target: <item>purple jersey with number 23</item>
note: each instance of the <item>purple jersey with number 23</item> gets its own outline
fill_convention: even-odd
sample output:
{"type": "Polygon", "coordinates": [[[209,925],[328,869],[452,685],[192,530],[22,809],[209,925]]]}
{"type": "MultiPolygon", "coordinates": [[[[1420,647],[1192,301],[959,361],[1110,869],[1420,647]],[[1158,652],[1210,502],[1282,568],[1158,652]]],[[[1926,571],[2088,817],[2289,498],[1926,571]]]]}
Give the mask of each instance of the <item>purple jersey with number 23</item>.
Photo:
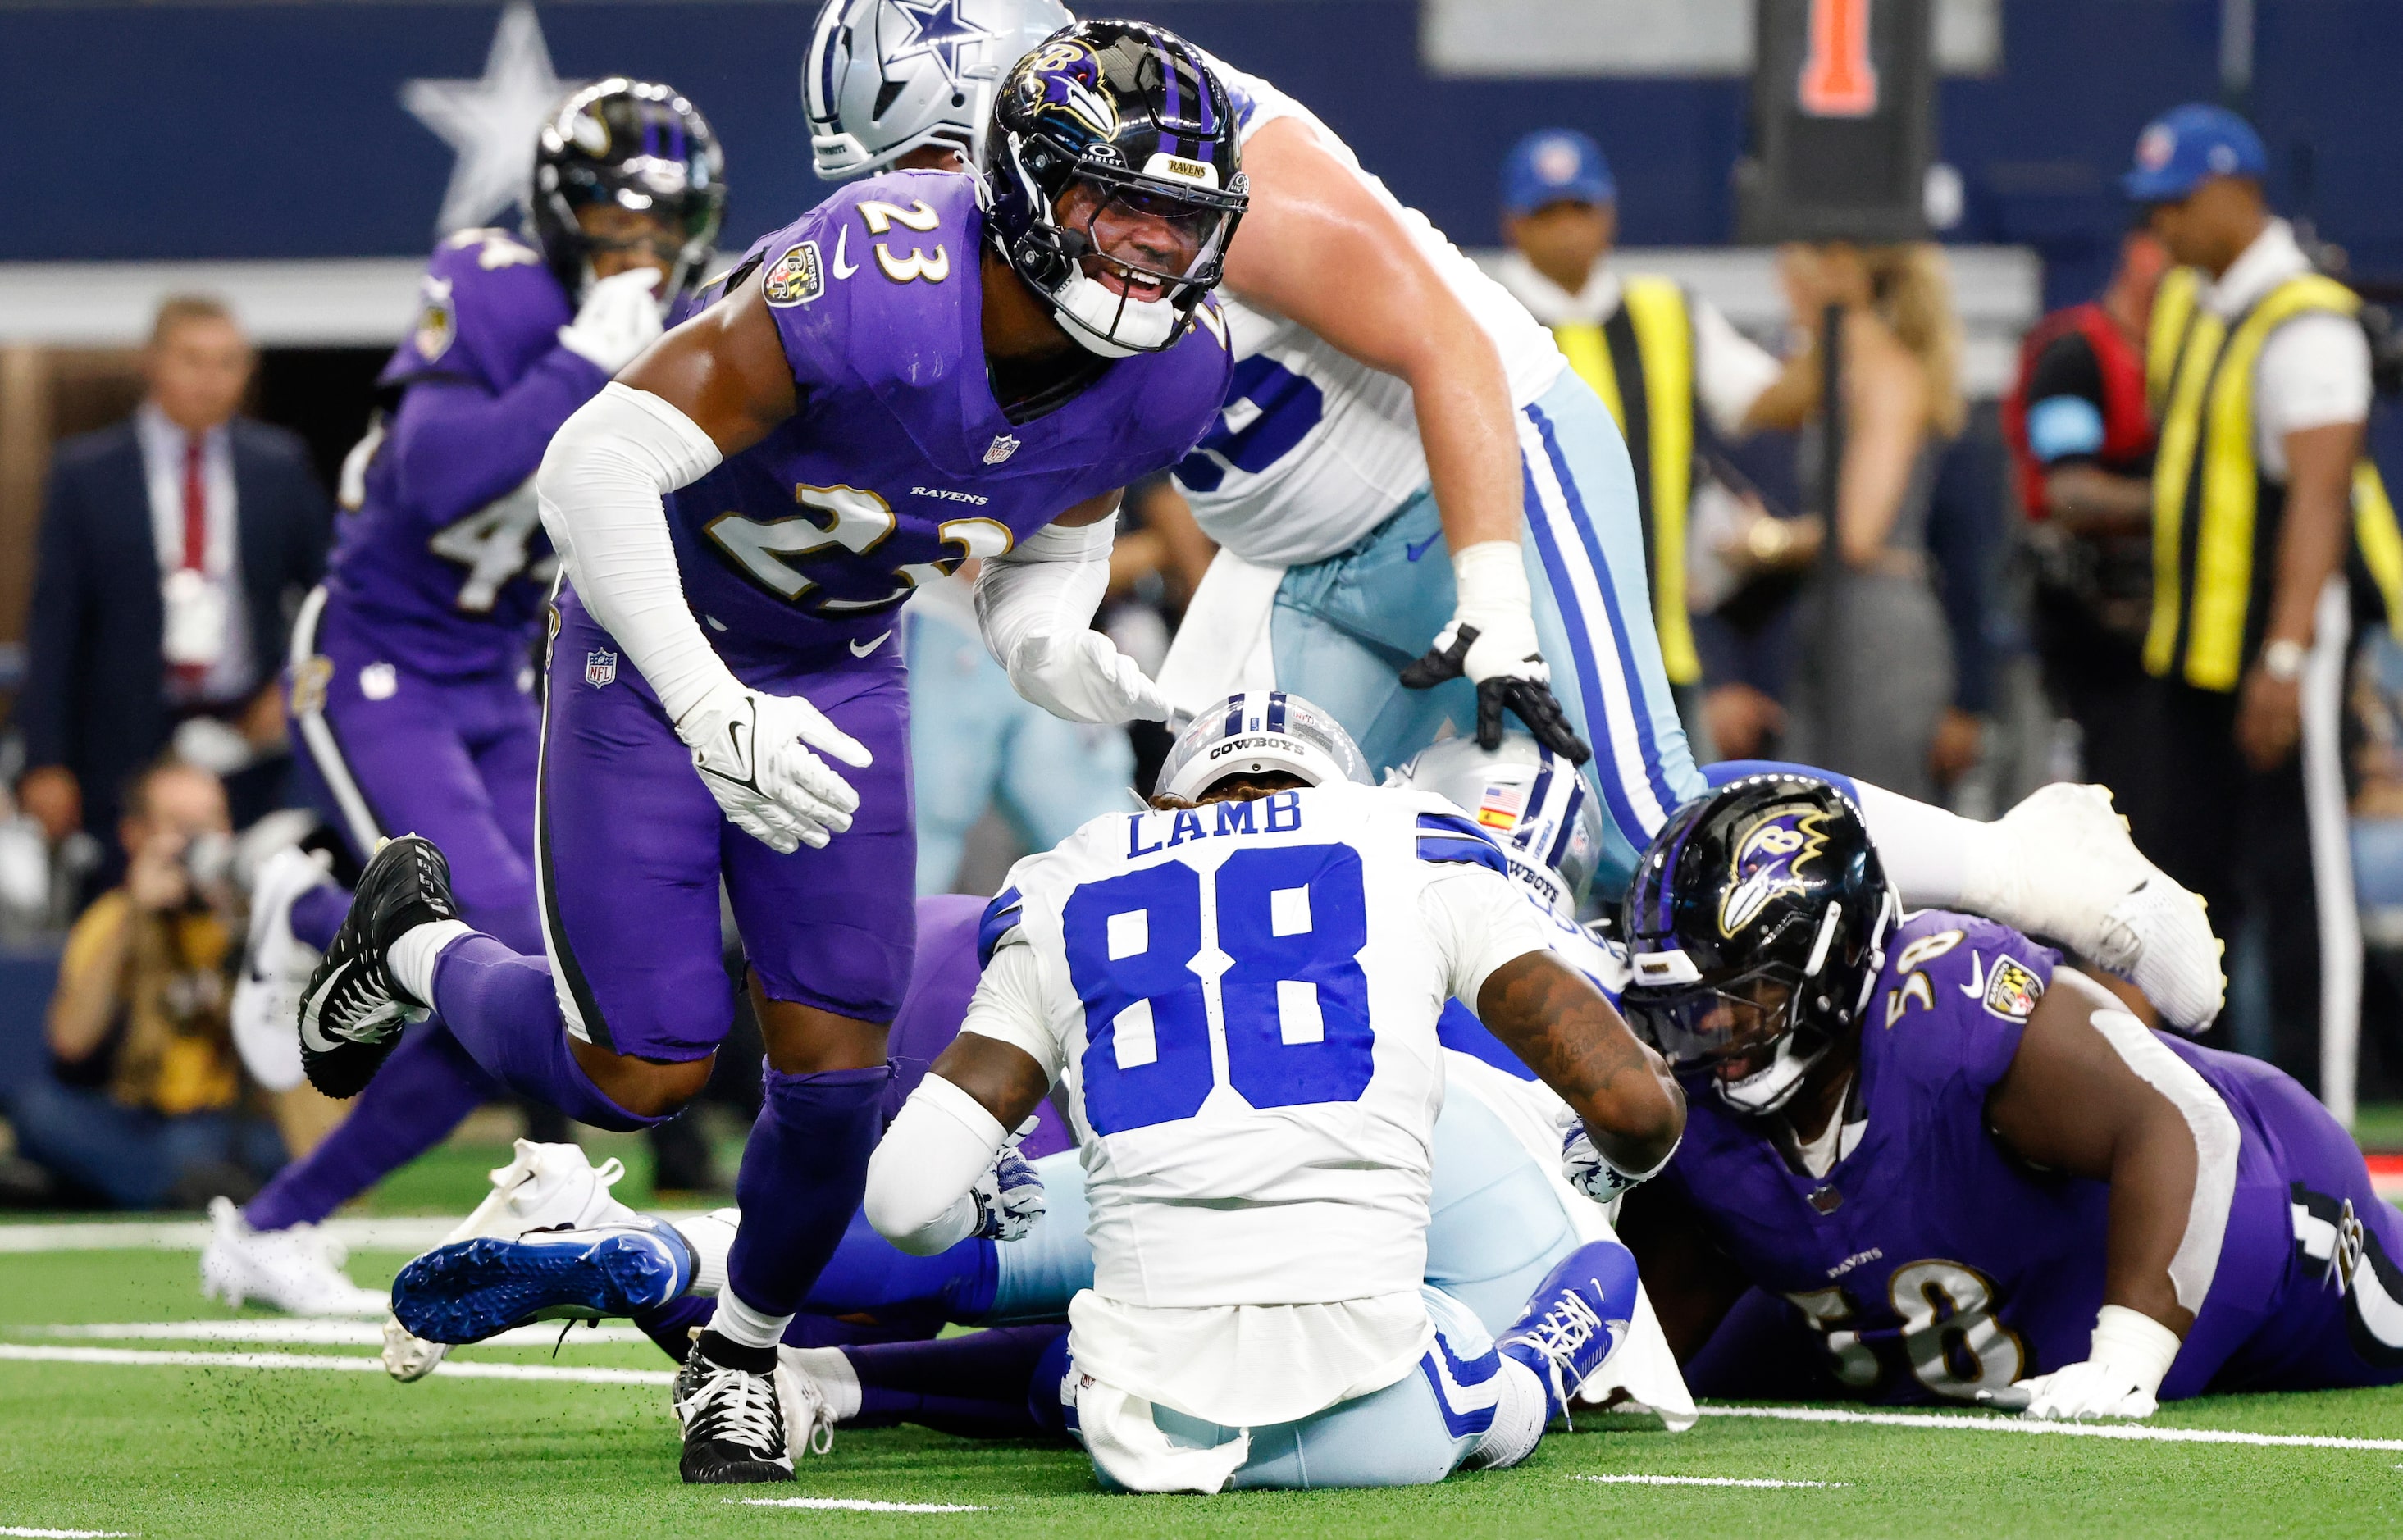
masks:
{"type": "Polygon", "coordinates": [[[799,388],[799,409],[764,440],[669,497],[669,519],[686,596],[715,631],[773,646],[813,649],[882,634],[912,590],[975,557],[997,556],[1072,506],[1176,462],[1215,421],[1232,366],[1221,321],[1207,301],[1188,332],[1165,351],[1118,360],[1076,396],[1030,423],[1010,423],[989,386],[981,331],[983,223],[971,178],[950,173],[897,173],[852,185],[754,247],[736,269],[737,282],[759,283],[799,388]]]}

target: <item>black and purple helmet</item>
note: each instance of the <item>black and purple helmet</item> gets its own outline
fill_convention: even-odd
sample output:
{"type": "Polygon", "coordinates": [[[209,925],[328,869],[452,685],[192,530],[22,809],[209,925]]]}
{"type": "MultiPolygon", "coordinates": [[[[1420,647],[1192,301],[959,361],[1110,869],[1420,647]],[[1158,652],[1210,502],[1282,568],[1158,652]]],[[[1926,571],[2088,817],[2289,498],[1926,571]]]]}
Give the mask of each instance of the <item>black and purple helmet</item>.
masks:
{"type": "Polygon", "coordinates": [[[1108,357],[1171,346],[1221,275],[1224,256],[1247,202],[1235,118],[1226,92],[1199,49],[1169,32],[1140,22],[1098,20],[1063,28],[1018,62],[997,90],[982,162],[992,238],[1019,276],[1052,303],[1062,325],[1085,347],[1108,357]]]}
{"type": "Polygon", "coordinates": [[[1747,776],[1679,806],[1644,853],[1624,901],[1622,923],[1633,978],[1620,1006],[1631,1026],[1683,1075],[1710,1074],[1720,1099],[1748,1114],[1774,1110],[1799,1087],[1801,1075],[1860,1014],[1876,981],[1898,909],[1858,810],[1831,784],[1798,775],[1747,776]]]}
{"type": "Polygon", "coordinates": [[[571,297],[579,298],[590,281],[590,256],[604,244],[586,233],[577,218],[580,208],[604,203],[648,215],[663,227],[670,276],[660,291],[663,302],[700,278],[714,248],[726,201],[722,150],[711,127],[688,100],[669,86],[618,76],[573,91],[555,107],[540,130],[529,207],[534,235],[547,264],[571,297]]]}

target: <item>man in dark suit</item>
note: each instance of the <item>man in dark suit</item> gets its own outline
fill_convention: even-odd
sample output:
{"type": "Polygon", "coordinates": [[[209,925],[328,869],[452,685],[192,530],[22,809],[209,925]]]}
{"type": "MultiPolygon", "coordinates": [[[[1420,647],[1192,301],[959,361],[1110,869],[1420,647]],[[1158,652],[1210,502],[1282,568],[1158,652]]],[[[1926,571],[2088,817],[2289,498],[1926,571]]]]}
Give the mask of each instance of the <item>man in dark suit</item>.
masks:
{"type": "Polygon", "coordinates": [[[292,609],[322,573],[332,511],[300,439],[288,431],[236,417],[255,360],[247,340],[222,302],[180,296],[162,302],[144,361],[149,393],[130,420],[59,444],[48,489],[30,622],[27,680],[16,710],[28,752],[19,798],[55,841],[81,826],[113,850],[120,789],[169,746],[227,777],[238,825],[279,804],[285,763],[277,678],[292,609]]]}

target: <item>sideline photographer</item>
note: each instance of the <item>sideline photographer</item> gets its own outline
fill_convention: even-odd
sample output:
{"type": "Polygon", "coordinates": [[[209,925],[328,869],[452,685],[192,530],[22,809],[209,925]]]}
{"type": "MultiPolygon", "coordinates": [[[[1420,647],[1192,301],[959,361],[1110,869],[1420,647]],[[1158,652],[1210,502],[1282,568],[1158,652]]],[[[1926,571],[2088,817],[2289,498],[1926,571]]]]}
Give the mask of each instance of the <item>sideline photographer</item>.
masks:
{"type": "Polygon", "coordinates": [[[119,1208],[196,1208],[216,1194],[245,1197],[284,1161],[284,1145],[272,1124],[250,1115],[226,1015],[241,926],[239,899],[229,877],[232,847],[225,790],[215,775],[194,765],[167,760],[143,773],[127,791],[118,836],[129,863],[124,882],[97,898],[69,934],[47,1026],[52,1073],[21,1088],[9,1110],[20,1154],[70,1186],[119,1208]]]}

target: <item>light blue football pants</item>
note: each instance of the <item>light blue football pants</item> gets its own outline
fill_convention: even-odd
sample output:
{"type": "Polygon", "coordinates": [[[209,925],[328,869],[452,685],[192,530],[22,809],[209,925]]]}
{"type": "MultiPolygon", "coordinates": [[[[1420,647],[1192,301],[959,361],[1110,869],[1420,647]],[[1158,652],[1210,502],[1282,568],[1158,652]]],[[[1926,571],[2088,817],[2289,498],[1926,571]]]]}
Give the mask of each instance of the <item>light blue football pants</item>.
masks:
{"type": "Polygon", "coordinates": [[[1066,722],[1019,697],[980,640],[915,607],[906,613],[912,770],[915,782],[919,895],[948,893],[959,869],[965,836],[989,805],[999,808],[1034,851],[1050,850],[1095,815],[1127,807],[1135,765],[1131,744],[1123,729],[1066,722]]]}
{"type": "MultiPolygon", "coordinates": [[[[1436,1328],[1436,1345],[1410,1373],[1382,1390],[1343,1402],[1293,1422],[1251,1428],[1249,1453],[1229,1482],[1229,1490],[1300,1490],[1423,1485],[1442,1480],[1471,1454],[1493,1423],[1502,1391],[1502,1362],[1492,1337],[1469,1308],[1436,1287],[1421,1289],[1436,1328]]],[[[1154,1405],[1152,1422],[1174,1444],[1213,1449],[1235,1438],[1241,1432],[1154,1405]]],[[[1096,1475],[1105,1488],[1121,1491],[1097,1463],[1096,1475]]],[[[1070,1433],[1081,1441],[1071,1410],[1070,1433]]]]}
{"type": "MultiPolygon", "coordinates": [[[[1550,390],[1519,412],[1529,572],[1539,640],[1563,709],[1595,753],[1584,778],[1604,812],[1604,845],[1594,892],[1615,897],[1632,872],[1637,856],[1677,804],[1705,789],[1677,715],[1654,629],[1633,470],[1616,422],[1584,380],[1565,368],[1550,390]]],[[[1421,655],[1453,614],[1456,591],[1432,491],[1426,488],[1346,551],[1285,572],[1270,622],[1276,685],[1327,710],[1353,734],[1374,771],[1402,763],[1444,733],[1475,731],[1475,688],[1463,679],[1423,692],[1403,687],[1397,671],[1421,655]]]]}
{"type": "MultiPolygon", "coordinates": [[[[1447,1096],[1434,1131],[1426,1281],[1465,1305],[1492,1335],[1515,1324],[1538,1283],[1581,1242],[1545,1172],[1505,1125],[1475,1096],[1457,1090],[1447,1096]]],[[[993,1307],[981,1325],[999,1325],[1063,1319],[1073,1296],[1093,1283],[1084,1174],[1076,1151],[1063,1151],[1034,1163],[1045,1185],[1048,1210],[1027,1237],[997,1245],[997,1283],[993,1307]]]]}

